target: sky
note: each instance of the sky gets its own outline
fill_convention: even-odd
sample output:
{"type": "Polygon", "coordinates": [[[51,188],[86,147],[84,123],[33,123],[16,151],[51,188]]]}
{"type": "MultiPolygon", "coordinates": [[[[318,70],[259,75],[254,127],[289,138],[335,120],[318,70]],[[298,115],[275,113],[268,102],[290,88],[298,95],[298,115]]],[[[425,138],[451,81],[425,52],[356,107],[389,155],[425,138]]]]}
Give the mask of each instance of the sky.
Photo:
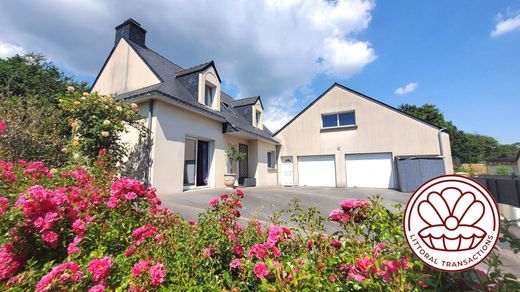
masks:
{"type": "Polygon", "coordinates": [[[56,0],[34,1],[20,0],[16,1],[0,0],[0,58],[33,51],[42,54],[68,74],[92,84],[114,44],[114,27],[131,16],[147,30],[146,45],[185,68],[214,59],[225,91],[238,98],[261,95],[265,109],[267,126],[274,130],[282,126],[334,83],[339,83],[396,107],[404,103],[420,105],[430,103],[439,107],[447,120],[452,120],[457,127],[467,132],[493,136],[501,143],[520,142],[520,0],[485,1],[481,0],[435,0],[416,1],[334,0],[198,1],[165,0],[149,1],[56,0]]]}

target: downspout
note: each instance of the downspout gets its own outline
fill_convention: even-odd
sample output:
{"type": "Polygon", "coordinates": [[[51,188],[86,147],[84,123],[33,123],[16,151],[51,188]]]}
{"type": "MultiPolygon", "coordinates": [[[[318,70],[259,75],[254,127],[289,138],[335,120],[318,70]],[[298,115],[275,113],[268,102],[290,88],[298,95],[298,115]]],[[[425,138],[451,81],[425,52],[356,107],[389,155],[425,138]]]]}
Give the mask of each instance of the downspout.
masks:
{"type": "Polygon", "coordinates": [[[442,143],[442,133],[446,131],[448,129],[444,128],[440,128],[438,131],[438,140],[440,152],[440,156],[444,157],[444,149],[442,143]]]}
{"type": "Polygon", "coordinates": [[[146,163],[145,172],[145,186],[150,187],[151,156],[152,146],[152,126],[153,112],[154,100],[150,99],[148,103],[148,119],[147,124],[146,151],[146,155],[145,159],[146,163]]]}

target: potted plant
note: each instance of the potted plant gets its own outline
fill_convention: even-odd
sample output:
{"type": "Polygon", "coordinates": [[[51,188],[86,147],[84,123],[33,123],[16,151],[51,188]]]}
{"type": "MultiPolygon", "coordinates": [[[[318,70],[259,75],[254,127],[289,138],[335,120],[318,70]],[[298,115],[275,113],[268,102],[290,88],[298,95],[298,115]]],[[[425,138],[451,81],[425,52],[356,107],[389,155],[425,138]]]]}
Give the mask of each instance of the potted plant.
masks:
{"type": "Polygon", "coordinates": [[[246,153],[241,153],[238,148],[238,145],[234,144],[231,144],[228,150],[225,151],[228,161],[228,169],[229,173],[225,174],[224,177],[224,183],[227,188],[232,188],[234,185],[236,181],[236,177],[237,175],[235,170],[236,164],[237,162],[245,159],[246,157],[246,153]]]}

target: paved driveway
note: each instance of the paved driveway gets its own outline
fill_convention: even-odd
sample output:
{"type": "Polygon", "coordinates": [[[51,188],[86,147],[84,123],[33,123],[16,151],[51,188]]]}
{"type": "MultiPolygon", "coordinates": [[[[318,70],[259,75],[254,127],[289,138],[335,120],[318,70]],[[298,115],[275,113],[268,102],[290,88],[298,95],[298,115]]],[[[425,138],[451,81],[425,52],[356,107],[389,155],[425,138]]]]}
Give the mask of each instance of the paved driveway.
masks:
{"type": "MultiPolygon", "coordinates": [[[[242,201],[243,207],[241,211],[243,219],[247,219],[252,218],[268,222],[273,213],[280,210],[286,209],[293,198],[299,198],[303,207],[308,207],[313,206],[317,207],[324,216],[328,216],[331,210],[338,208],[341,201],[352,198],[367,198],[368,195],[373,195],[380,194],[383,198],[383,203],[389,206],[395,203],[401,204],[404,207],[410,196],[409,194],[393,190],[381,189],[359,188],[291,187],[261,188],[244,188],[245,196],[242,201]]],[[[160,196],[164,206],[173,211],[179,212],[185,219],[196,219],[198,214],[208,207],[209,200],[229,191],[224,189],[201,189],[186,192],[160,196]]],[[[501,252],[501,257],[504,264],[504,271],[513,273],[520,277],[520,256],[515,254],[504,244],[499,243],[498,245],[501,252]]],[[[336,231],[338,227],[336,223],[328,222],[326,225],[327,232],[332,232],[336,231]]]]}
{"type": "MultiPolygon", "coordinates": [[[[405,205],[410,195],[399,191],[383,189],[355,188],[295,187],[261,188],[244,188],[245,196],[242,201],[243,207],[241,211],[243,217],[248,218],[252,218],[264,221],[269,221],[270,216],[275,212],[280,210],[287,209],[290,202],[293,198],[297,198],[301,201],[301,205],[305,207],[316,206],[324,216],[328,216],[331,210],[339,208],[339,203],[345,199],[354,198],[365,198],[369,195],[381,194],[384,199],[384,203],[390,205],[394,203],[405,205]]],[[[229,192],[229,190],[221,189],[202,189],[167,195],[160,196],[164,206],[180,213],[185,219],[196,219],[198,213],[208,207],[208,201],[213,198],[223,193],[229,192]]],[[[327,224],[327,231],[333,231],[337,228],[337,224],[331,222],[327,224]]]]}

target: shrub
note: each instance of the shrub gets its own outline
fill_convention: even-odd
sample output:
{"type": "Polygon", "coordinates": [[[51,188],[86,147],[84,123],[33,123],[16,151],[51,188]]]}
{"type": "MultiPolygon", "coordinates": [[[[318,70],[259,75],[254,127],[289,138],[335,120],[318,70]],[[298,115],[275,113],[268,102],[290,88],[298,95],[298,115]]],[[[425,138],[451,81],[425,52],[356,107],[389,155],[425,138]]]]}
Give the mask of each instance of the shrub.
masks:
{"type": "Polygon", "coordinates": [[[500,262],[495,258],[490,258],[491,271],[471,270],[463,273],[447,274],[428,269],[413,255],[405,242],[401,225],[402,212],[391,212],[381,204],[381,198],[376,196],[368,200],[346,200],[330,214],[329,220],[337,222],[340,231],[329,236],[325,231],[325,218],[314,208],[304,209],[294,200],[288,210],[274,215],[270,223],[253,221],[240,222],[243,194],[241,190],[212,199],[207,210],[200,214],[197,221],[186,221],[177,214],[161,208],[153,189],[147,189],[140,182],[127,178],[119,178],[105,168],[111,159],[103,150],[97,160],[89,170],[81,168],[50,170],[41,162],[0,163],[0,289],[48,291],[61,290],[83,290],[98,291],[118,289],[135,291],[154,290],[228,290],[417,290],[425,288],[453,290],[488,289],[515,289],[519,287],[513,276],[500,273],[500,262]]]}
{"type": "Polygon", "coordinates": [[[79,93],[71,86],[69,86],[66,94],[59,99],[60,107],[67,117],[67,121],[71,128],[72,133],[70,142],[64,150],[72,155],[74,160],[85,159],[88,165],[95,161],[99,151],[103,149],[109,153],[109,161],[112,166],[122,162],[123,158],[127,155],[127,145],[121,142],[121,134],[126,133],[129,127],[135,127],[144,135],[144,127],[139,121],[144,118],[138,113],[138,105],[133,103],[130,104],[119,101],[115,101],[111,96],[99,95],[96,92],[91,94],[86,92],[79,93]]]}
{"type": "Polygon", "coordinates": [[[511,174],[511,172],[510,168],[507,168],[509,167],[503,165],[499,165],[498,167],[497,165],[496,171],[497,175],[502,175],[506,176],[511,174]]]}

